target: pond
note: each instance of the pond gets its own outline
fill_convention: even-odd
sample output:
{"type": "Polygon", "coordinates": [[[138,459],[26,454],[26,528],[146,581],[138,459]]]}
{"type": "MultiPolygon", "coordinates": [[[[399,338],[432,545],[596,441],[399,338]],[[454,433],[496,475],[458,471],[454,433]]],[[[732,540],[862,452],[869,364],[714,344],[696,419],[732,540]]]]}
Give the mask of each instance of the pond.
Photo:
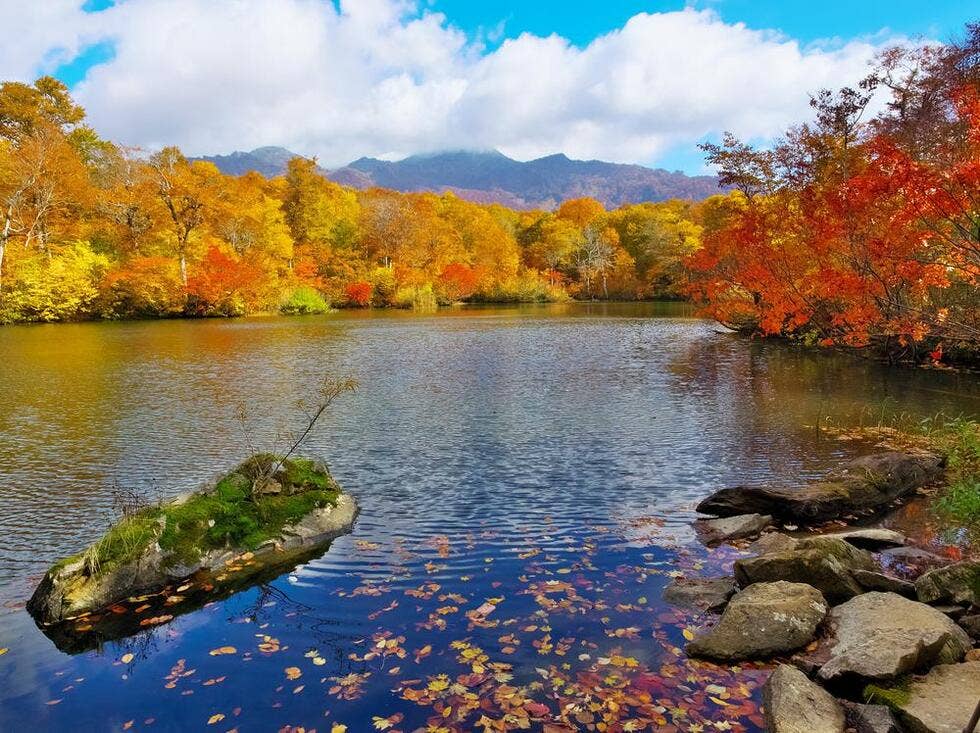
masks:
{"type": "Polygon", "coordinates": [[[705,552],[688,528],[696,501],[722,485],[815,477],[853,449],[814,430],[827,417],[844,425],[869,424],[891,415],[980,414],[980,388],[974,375],[890,369],[851,357],[751,342],[724,332],[678,304],[569,304],[441,310],[437,313],[345,312],[321,317],[55,325],[0,328],[0,649],[0,729],[49,730],[322,730],[470,731],[524,725],[547,731],[586,730],[605,720],[613,731],[633,720],[636,730],[694,730],[717,723],[738,730],[760,730],[758,702],[766,667],[750,664],[734,670],[686,659],[680,647],[702,620],[663,605],[659,594],[673,575],[706,573],[731,562],[734,551],[705,552]],[[115,487],[135,488],[153,498],[174,495],[211,479],[247,454],[235,409],[246,402],[255,440],[267,444],[296,421],[295,405],[326,374],[356,376],[362,389],[338,402],[304,452],[326,459],[340,483],[357,496],[363,510],[353,533],[336,541],[325,555],[267,583],[79,655],[62,652],[35,627],[22,605],[47,564],[96,540],[112,517],[115,487]]]}

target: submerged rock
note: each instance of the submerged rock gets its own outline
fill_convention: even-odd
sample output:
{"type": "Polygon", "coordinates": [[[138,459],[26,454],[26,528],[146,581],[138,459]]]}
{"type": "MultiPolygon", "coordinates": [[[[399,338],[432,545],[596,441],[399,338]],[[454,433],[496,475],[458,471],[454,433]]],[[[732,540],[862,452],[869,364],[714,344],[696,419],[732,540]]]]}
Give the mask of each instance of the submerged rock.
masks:
{"type": "Polygon", "coordinates": [[[828,607],[819,591],[807,584],[780,581],[771,583],[759,583],[750,586],[733,597],[715,626],[699,635],[686,645],[688,655],[728,661],[767,657],[801,648],[813,639],[817,628],[827,614],[828,607]]]}
{"type": "Polygon", "coordinates": [[[817,674],[823,680],[854,676],[870,680],[889,680],[906,673],[927,668],[935,664],[960,661],[970,645],[966,633],[947,617],[929,606],[892,593],[869,592],[834,608],[828,618],[828,631],[815,656],[826,654],[827,660],[817,674]]]}
{"type": "Polygon", "coordinates": [[[729,516],[754,513],[769,514],[781,519],[808,522],[833,518],[859,510],[878,509],[941,477],[944,466],[944,459],[936,455],[887,452],[852,460],[841,469],[824,480],[796,487],[735,487],[717,491],[698,505],[697,512],[718,516],[729,516]]]}
{"type": "Polygon", "coordinates": [[[221,479],[216,485],[171,502],[143,508],[123,518],[86,551],[57,563],[47,572],[26,607],[40,624],[50,625],[93,613],[130,597],[157,592],[193,576],[207,576],[220,580],[226,568],[234,568],[238,578],[289,562],[350,531],[357,515],[356,501],[340,490],[323,464],[299,458],[268,464],[279,470],[259,473],[264,488],[273,480],[280,486],[276,495],[255,494],[251,490],[254,482],[248,478],[258,460],[270,461],[269,457],[258,455],[221,479]]]}
{"type": "Polygon", "coordinates": [[[916,589],[914,583],[879,572],[858,569],[850,571],[852,576],[864,590],[871,591],[891,592],[910,598],[916,598],[916,589]]]}
{"type": "Polygon", "coordinates": [[[947,603],[980,606],[980,561],[965,561],[926,572],[917,579],[915,584],[918,597],[922,602],[933,604],[947,603]]]}
{"type": "Polygon", "coordinates": [[[871,555],[841,539],[817,536],[798,541],[792,549],[764,554],[757,557],[741,559],[735,562],[735,575],[740,585],[781,580],[809,584],[816,588],[832,603],[842,601],[864,592],[860,585],[851,574],[851,570],[864,570],[875,571],[877,567],[871,555]]]}
{"type": "Polygon", "coordinates": [[[696,530],[706,544],[712,545],[732,540],[754,537],[772,524],[773,519],[771,515],[748,514],[714,519],[700,519],[695,521],[694,525],[696,530]]]}
{"type": "Polygon", "coordinates": [[[964,733],[980,698],[980,661],[936,666],[924,676],[914,678],[909,682],[884,691],[890,703],[896,710],[903,726],[911,733],[964,733]]]}
{"type": "Polygon", "coordinates": [[[763,688],[763,701],[767,730],[773,733],[842,733],[845,729],[845,715],[841,706],[831,695],[796,668],[789,665],[780,665],[769,677],[763,688]]]}
{"type": "Polygon", "coordinates": [[[704,610],[716,610],[725,606],[735,591],[735,582],[733,577],[716,577],[714,578],[680,578],[672,580],[664,589],[663,598],[666,602],[676,606],[704,610]]]}

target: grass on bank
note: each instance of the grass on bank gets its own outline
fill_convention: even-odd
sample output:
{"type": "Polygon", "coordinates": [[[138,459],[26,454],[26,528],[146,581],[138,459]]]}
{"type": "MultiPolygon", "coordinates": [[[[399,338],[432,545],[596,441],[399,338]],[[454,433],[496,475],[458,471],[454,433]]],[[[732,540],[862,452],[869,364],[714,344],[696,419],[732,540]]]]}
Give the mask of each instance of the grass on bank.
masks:
{"type": "Polygon", "coordinates": [[[917,422],[903,415],[893,419],[879,418],[877,424],[852,430],[825,426],[823,430],[847,439],[877,439],[881,445],[898,450],[923,449],[947,456],[946,482],[935,498],[933,506],[940,516],[968,527],[980,530],[980,424],[975,420],[960,417],[952,418],[941,414],[917,422]]]}
{"type": "Polygon", "coordinates": [[[931,432],[930,437],[940,450],[947,455],[947,469],[948,484],[937,501],[937,509],[952,518],[974,526],[980,526],[980,424],[970,420],[958,419],[947,422],[931,432]]]}
{"type": "Polygon", "coordinates": [[[336,505],[340,489],[324,467],[305,458],[287,458],[273,478],[283,487],[281,494],[261,495],[254,491],[259,480],[266,480],[269,470],[279,459],[267,453],[253,457],[225,476],[210,490],[193,495],[182,502],[158,504],[139,509],[116,522],[101,539],[81,554],[61,561],[59,567],[83,558],[93,576],[105,573],[135,560],[155,541],[168,554],[171,565],[192,563],[207,551],[231,547],[252,550],[280,535],[283,528],[298,521],[315,509],[336,505]]]}

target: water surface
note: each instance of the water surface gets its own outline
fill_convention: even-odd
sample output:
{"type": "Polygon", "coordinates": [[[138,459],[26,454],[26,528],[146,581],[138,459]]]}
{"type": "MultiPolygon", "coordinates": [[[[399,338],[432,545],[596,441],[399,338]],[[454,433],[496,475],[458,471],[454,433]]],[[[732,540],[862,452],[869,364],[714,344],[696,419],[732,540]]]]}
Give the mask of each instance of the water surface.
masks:
{"type": "Polygon", "coordinates": [[[895,370],[841,355],[806,352],[734,337],[676,305],[573,305],[444,310],[434,314],[346,313],[310,318],[80,324],[0,328],[0,602],[0,729],[30,721],[38,730],[278,730],[285,726],[373,731],[376,717],[391,718],[393,729],[479,730],[480,717],[585,728],[607,715],[639,721],[651,730],[727,721],[736,730],[758,730],[758,684],[765,674],[751,665],[739,675],[683,658],[683,630],[701,622],[663,606],[659,596],[671,573],[697,574],[730,561],[723,553],[707,556],[690,535],[692,506],[709,491],[728,484],[818,475],[850,450],[813,429],[822,420],[864,425],[885,415],[980,414],[980,387],[971,375],[895,370]],[[339,402],[305,450],[328,461],[339,482],[358,496],[363,511],[353,534],[335,542],[329,552],[277,580],[148,630],[142,636],[72,657],[61,652],[34,627],[21,605],[48,563],[96,539],[110,519],[114,484],[162,497],[198,486],[241,459],[246,452],[234,409],[244,399],[259,443],[296,424],[294,405],[326,374],[355,375],[362,391],[339,402]],[[236,653],[212,657],[209,650],[232,645],[236,653]]]}

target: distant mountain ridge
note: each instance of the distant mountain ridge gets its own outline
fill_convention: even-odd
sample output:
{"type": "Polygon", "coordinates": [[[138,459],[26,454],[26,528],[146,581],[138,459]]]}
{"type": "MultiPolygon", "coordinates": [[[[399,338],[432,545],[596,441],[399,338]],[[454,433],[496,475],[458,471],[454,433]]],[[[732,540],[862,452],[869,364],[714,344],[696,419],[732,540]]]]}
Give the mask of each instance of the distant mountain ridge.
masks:
{"type": "MultiPolygon", "coordinates": [[[[497,151],[448,151],[410,157],[400,161],[385,161],[373,158],[361,158],[339,169],[323,172],[331,179],[339,183],[361,189],[377,186],[405,192],[451,190],[463,198],[482,203],[499,203],[518,209],[552,208],[568,199],[586,196],[594,197],[608,207],[674,198],[700,200],[721,191],[716,176],[695,176],[637,165],[610,163],[596,160],[580,161],[558,154],[526,162],[516,161],[497,151]]],[[[269,177],[284,174],[288,160],[295,155],[284,148],[264,147],[252,151],[200,158],[212,162],[225,173],[238,176],[252,170],[269,177]]]]}

